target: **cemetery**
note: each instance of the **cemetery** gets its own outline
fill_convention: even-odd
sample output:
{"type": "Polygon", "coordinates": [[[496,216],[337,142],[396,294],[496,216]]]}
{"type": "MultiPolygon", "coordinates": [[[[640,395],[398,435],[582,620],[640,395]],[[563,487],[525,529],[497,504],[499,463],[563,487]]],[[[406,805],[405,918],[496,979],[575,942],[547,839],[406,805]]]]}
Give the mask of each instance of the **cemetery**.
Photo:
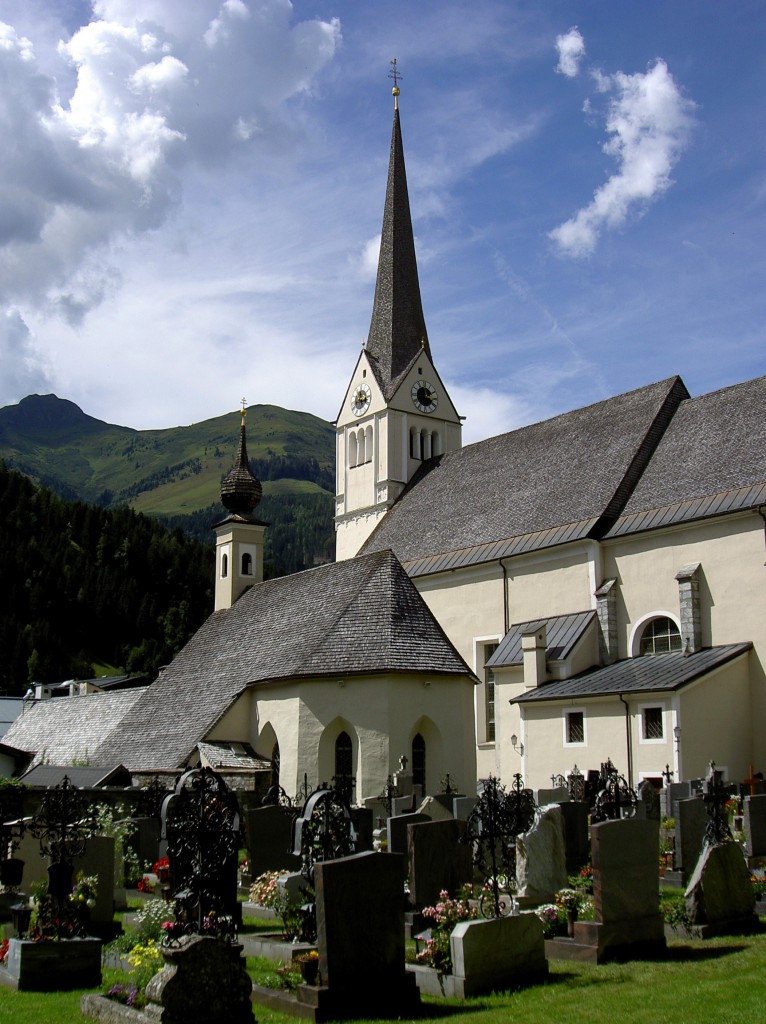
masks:
{"type": "Polygon", "coordinates": [[[74,786],[66,775],[59,784],[32,795],[16,787],[0,787],[0,930],[0,1005],[13,994],[53,1000],[68,989],[78,1001],[75,1020],[255,1022],[262,1007],[286,1021],[296,1017],[316,1021],[428,1017],[439,1003],[468,1010],[488,997],[518,1000],[573,971],[608,971],[610,963],[669,966],[694,943],[709,944],[750,935],[759,942],[766,905],[766,795],[759,780],[727,785],[713,763],[704,779],[632,789],[610,760],[584,775],[576,768],[534,793],[518,774],[508,790],[490,775],[470,798],[446,782],[441,793],[427,795],[411,781],[404,758],[377,801],[356,806],[346,778],[306,789],[292,802],[276,787],[256,802],[230,787],[212,768],[187,769],[171,785],[159,780],[107,807],[101,793],[74,786]]]}

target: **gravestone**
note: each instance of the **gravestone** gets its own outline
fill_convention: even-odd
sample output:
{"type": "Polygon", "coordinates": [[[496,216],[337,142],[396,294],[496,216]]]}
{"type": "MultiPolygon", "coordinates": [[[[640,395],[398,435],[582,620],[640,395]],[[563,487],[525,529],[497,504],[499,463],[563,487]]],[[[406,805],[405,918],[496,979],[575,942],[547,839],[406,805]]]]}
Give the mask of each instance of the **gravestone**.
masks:
{"type": "Polygon", "coordinates": [[[754,912],[755,898],[749,870],[740,845],[732,840],[718,845],[705,844],[685,894],[687,911],[695,934],[702,938],[718,935],[737,934],[754,930],[758,925],[758,919],[754,912]]]}
{"type": "Polygon", "coordinates": [[[438,798],[430,795],[423,800],[417,810],[417,813],[425,815],[432,821],[440,821],[455,820],[451,808],[446,806],[443,801],[438,798]]]}
{"type": "Polygon", "coordinates": [[[647,780],[643,780],[638,786],[636,792],[638,800],[636,810],[640,810],[643,817],[650,820],[660,821],[661,816],[660,799],[659,792],[651,782],[647,780]]]}
{"type": "Polygon", "coordinates": [[[518,889],[517,897],[522,907],[534,906],[552,901],[556,891],[567,886],[567,876],[564,819],[558,803],[536,809],[534,822],[531,829],[516,837],[516,877],[518,889]]]}
{"type": "Polygon", "coordinates": [[[570,800],[570,795],[568,787],[564,785],[552,788],[547,788],[539,789],[535,795],[535,802],[540,807],[550,804],[561,804],[570,800]]]}
{"type": "Polygon", "coordinates": [[[414,977],[405,970],[403,901],[402,896],[403,856],[368,852],[315,864],[315,876],[320,986],[300,985],[297,993],[298,1001],[315,1009],[315,1019],[362,1018],[368,1016],[372,1005],[376,1015],[412,1016],[419,1006],[419,993],[414,977]]]}
{"type": "Polygon", "coordinates": [[[114,898],[115,864],[114,853],[115,841],[112,837],[100,836],[92,836],[86,842],[84,851],[80,856],[73,859],[75,881],[81,871],[84,876],[97,876],[97,889],[95,907],[90,909],[90,922],[89,933],[104,938],[112,938],[119,930],[119,926],[114,926],[114,898]]]}
{"type": "Polygon", "coordinates": [[[389,853],[407,854],[407,829],[408,825],[426,822],[431,820],[426,814],[408,813],[395,815],[387,820],[388,849],[389,853]]]}
{"type": "Polygon", "coordinates": [[[467,820],[477,804],[477,797],[460,796],[453,799],[452,807],[453,817],[460,820],[467,820]]]}
{"type": "Polygon", "coordinates": [[[287,868],[297,869],[300,865],[300,858],[292,854],[292,830],[294,815],[291,810],[275,805],[270,805],[251,809],[245,812],[245,831],[247,838],[248,860],[251,877],[256,878],[265,872],[287,868]]]}
{"type": "Polygon", "coordinates": [[[679,781],[681,782],[671,783],[664,788],[661,793],[661,799],[662,813],[664,817],[672,818],[676,818],[676,805],[679,800],[684,800],[692,798],[691,786],[688,781],[679,781]]]}
{"type": "Polygon", "coordinates": [[[516,988],[520,985],[544,981],[548,973],[542,922],[532,913],[488,920],[460,922],[450,936],[453,996],[463,998],[516,988]]]}
{"type": "Polygon", "coordinates": [[[350,814],[351,820],[356,831],[357,840],[356,845],[357,852],[363,852],[372,850],[373,846],[373,826],[374,822],[372,809],[367,807],[354,806],[350,808],[350,814]]]}
{"type": "Polygon", "coordinates": [[[577,874],[586,865],[590,862],[589,809],[587,803],[571,801],[559,805],[564,825],[567,875],[577,874]]]}
{"type": "Polygon", "coordinates": [[[746,796],[744,800],[744,820],[745,844],[748,858],[756,861],[766,856],[766,794],[746,796]]]}
{"type": "Polygon", "coordinates": [[[410,901],[414,906],[421,907],[433,905],[438,901],[440,891],[445,890],[452,894],[457,893],[461,886],[471,881],[473,873],[471,849],[460,840],[465,831],[464,823],[451,819],[442,821],[432,821],[410,824],[407,829],[407,841],[410,889],[410,901]]]}
{"type": "Polygon", "coordinates": [[[597,963],[641,955],[655,955],[665,949],[664,921],[659,908],[659,883],[657,867],[659,835],[658,824],[650,820],[631,818],[601,822],[591,827],[593,878],[594,921],[575,921],[572,939],[553,939],[546,942],[546,955],[566,959],[582,959],[597,963]]]}
{"type": "Polygon", "coordinates": [[[702,849],[708,818],[705,802],[698,796],[676,802],[675,831],[675,870],[666,872],[665,877],[666,884],[686,885],[696,865],[702,849]]]}
{"type": "Polygon", "coordinates": [[[126,845],[135,852],[142,871],[150,869],[160,856],[160,836],[161,826],[159,817],[137,817],[130,820],[134,828],[133,834],[126,839],[126,845]]]}

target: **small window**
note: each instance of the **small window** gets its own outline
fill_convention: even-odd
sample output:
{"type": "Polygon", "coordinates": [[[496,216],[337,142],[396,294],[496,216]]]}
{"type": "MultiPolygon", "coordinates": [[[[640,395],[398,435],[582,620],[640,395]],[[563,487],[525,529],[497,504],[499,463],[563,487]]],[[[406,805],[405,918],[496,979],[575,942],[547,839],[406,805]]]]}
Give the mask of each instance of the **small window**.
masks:
{"type": "Polygon", "coordinates": [[[242,561],[241,574],[244,576],[251,576],[253,573],[252,560],[252,556],[249,552],[242,555],[242,561]]]}
{"type": "Polygon", "coordinates": [[[227,578],[228,574],[228,555],[223,552],[221,562],[221,578],[227,578]]]}
{"type": "Polygon", "coordinates": [[[485,667],[487,663],[498,648],[498,643],[489,643],[484,645],[485,706],[486,726],[486,742],[495,742],[495,677],[493,669],[485,667]]]}
{"type": "Polygon", "coordinates": [[[584,744],[585,740],[584,719],[584,712],[580,711],[571,711],[566,714],[566,744],[584,744]]]}
{"type": "Polygon", "coordinates": [[[675,622],[667,617],[659,617],[651,620],[643,630],[639,646],[639,655],[644,656],[652,656],[681,651],[682,647],[681,635],[675,622]]]}
{"type": "Polygon", "coordinates": [[[421,785],[423,793],[425,793],[426,781],[426,746],[424,738],[419,732],[413,739],[411,748],[412,754],[412,767],[413,785],[421,785]]]}
{"type": "Polygon", "coordinates": [[[664,738],[663,719],[663,707],[647,707],[643,709],[642,721],[643,725],[643,740],[661,740],[664,738]]]}
{"type": "Polygon", "coordinates": [[[335,745],[335,776],[341,778],[350,778],[352,774],[352,742],[350,736],[344,731],[338,735],[335,745]]]}

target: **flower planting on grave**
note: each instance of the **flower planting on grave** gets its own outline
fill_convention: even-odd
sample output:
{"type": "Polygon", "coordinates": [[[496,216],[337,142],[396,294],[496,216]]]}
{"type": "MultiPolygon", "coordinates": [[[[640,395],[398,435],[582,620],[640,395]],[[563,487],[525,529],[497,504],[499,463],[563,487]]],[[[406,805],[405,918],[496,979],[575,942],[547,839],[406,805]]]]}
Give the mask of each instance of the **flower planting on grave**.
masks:
{"type": "Polygon", "coordinates": [[[313,900],[313,892],[306,883],[301,889],[301,898],[298,902],[290,896],[286,888],[280,884],[280,879],[286,878],[290,873],[285,869],[264,872],[254,880],[249,891],[249,898],[251,902],[275,912],[281,923],[283,938],[288,941],[300,936],[303,928],[304,914],[303,910],[304,904],[313,900]]]}
{"type": "Polygon", "coordinates": [[[422,912],[423,917],[433,922],[430,931],[430,937],[425,940],[424,948],[418,952],[416,958],[417,962],[434,968],[443,973],[450,973],[452,969],[450,942],[450,935],[457,924],[463,921],[477,920],[480,916],[476,901],[475,887],[471,884],[462,887],[456,898],[451,898],[446,890],[440,891],[440,901],[434,906],[425,908],[422,912]]]}

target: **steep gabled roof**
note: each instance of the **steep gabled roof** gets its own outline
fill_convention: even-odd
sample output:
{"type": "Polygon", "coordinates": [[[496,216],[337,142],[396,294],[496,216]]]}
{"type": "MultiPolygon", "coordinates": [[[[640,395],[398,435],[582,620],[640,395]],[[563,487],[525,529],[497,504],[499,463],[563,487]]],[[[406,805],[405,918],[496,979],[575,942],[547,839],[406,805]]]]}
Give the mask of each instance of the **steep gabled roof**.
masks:
{"type": "Polygon", "coordinates": [[[96,749],[149,688],[143,687],[69,697],[56,697],[41,701],[25,702],[24,709],[3,737],[5,743],[34,754],[33,765],[46,761],[58,765],[65,765],[87,760],[91,764],[112,766],[122,760],[118,758],[105,762],[95,757],[96,749]]]}
{"type": "Polygon", "coordinates": [[[615,536],[759,506],[766,503],[766,376],[682,402],[618,520],[606,536],[615,536]]]}
{"type": "Polygon", "coordinates": [[[753,643],[746,642],[702,649],[692,654],[672,653],[649,657],[630,658],[570,679],[542,684],[535,689],[513,699],[511,703],[524,704],[615,695],[626,693],[652,692],[656,693],[676,691],[718,668],[750,651],[753,643]]]}
{"type": "Polygon", "coordinates": [[[392,548],[412,576],[487,560],[604,533],[621,512],[678,405],[688,394],[681,380],[676,377],[478,443],[426,462],[364,546],[363,552],[392,548]]]}
{"type": "Polygon", "coordinates": [[[470,676],[470,672],[434,618],[395,556],[389,550],[253,585],[231,608],[212,614],[96,754],[100,762],[120,760],[132,769],[174,767],[183,764],[191,751],[248,686],[321,677],[403,673],[470,676]]]}
{"type": "Polygon", "coordinates": [[[372,315],[366,348],[375,374],[386,400],[390,399],[412,363],[423,350],[431,357],[422,306],[410,210],[398,107],[394,111],[390,157],[377,276],[372,315]]]}

